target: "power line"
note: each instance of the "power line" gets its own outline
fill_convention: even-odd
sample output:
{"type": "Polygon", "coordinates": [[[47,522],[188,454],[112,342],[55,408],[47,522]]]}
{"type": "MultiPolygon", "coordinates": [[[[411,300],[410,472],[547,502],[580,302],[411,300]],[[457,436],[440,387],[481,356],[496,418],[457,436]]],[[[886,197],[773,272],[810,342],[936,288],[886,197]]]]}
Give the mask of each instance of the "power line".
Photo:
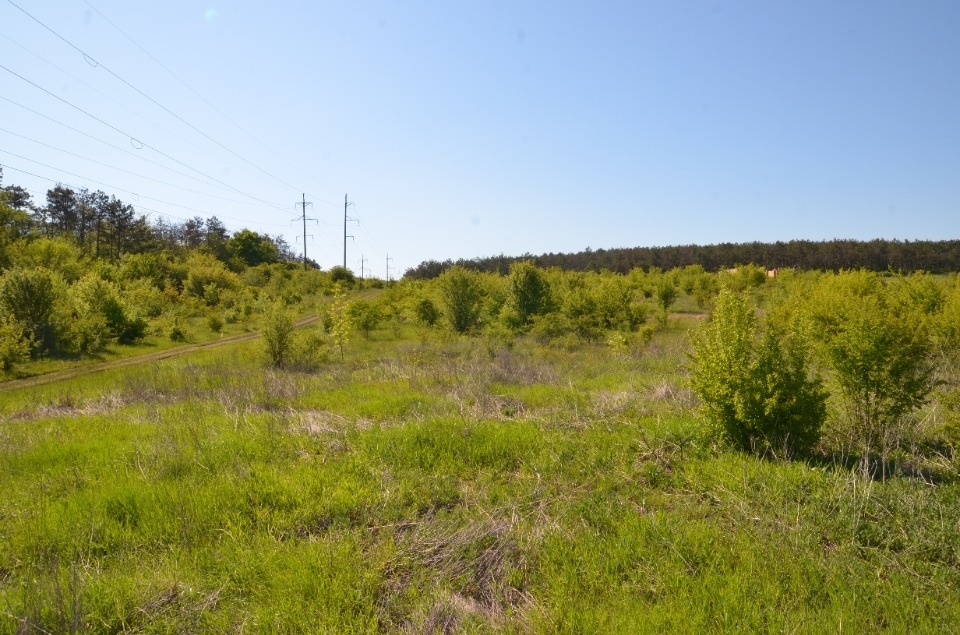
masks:
{"type": "MultiPolygon", "coordinates": [[[[71,189],[76,190],[81,190],[82,188],[74,184],[67,183],[61,180],[54,179],[14,167],[8,164],[0,164],[0,167],[7,169],[39,179],[66,186],[71,189]]],[[[138,203],[129,203],[134,207],[163,216],[185,221],[188,219],[146,207],[138,203]]],[[[32,193],[39,198],[37,192],[32,193]]]]}
{"type": "Polygon", "coordinates": [[[12,5],[59,39],[79,53],[93,66],[102,68],[106,72],[176,119],[219,147],[259,171],[280,183],[292,189],[297,188],[250,161],[226,146],[180,116],[91,56],[53,29],[11,0],[6,0],[12,5]]]}
{"type": "MultiPolygon", "coordinates": [[[[106,146],[134,157],[138,159],[169,171],[173,173],[206,185],[222,189],[231,190],[232,188],[207,181],[190,174],[180,171],[104,140],[46,115],[8,98],[0,93],[0,99],[4,100],[33,114],[106,146]]],[[[276,206],[269,205],[271,208],[276,206]]]]}
{"type": "Polygon", "coordinates": [[[313,206],[312,202],[306,202],[304,192],[303,196],[302,203],[297,203],[296,206],[302,206],[302,213],[301,217],[295,220],[303,220],[303,268],[307,269],[307,263],[306,240],[307,236],[306,231],[306,224],[307,220],[317,220],[313,218],[307,218],[306,211],[308,205],[313,206]]]}
{"type": "MultiPolygon", "coordinates": [[[[135,192],[124,188],[107,183],[82,175],[58,168],[42,162],[31,159],[4,149],[0,149],[0,151],[15,157],[60,173],[75,177],[91,183],[128,194],[135,197],[149,200],[203,215],[209,212],[171,202],[135,192]]],[[[226,218],[243,223],[247,222],[242,219],[224,216],[226,218]]],[[[12,166],[7,166],[19,172],[28,173],[12,166]]],[[[38,177],[48,181],[57,182],[56,180],[43,177],[38,177]]],[[[278,227],[283,225],[273,225],[278,227]]]]}
{"type": "MultiPolygon", "coordinates": [[[[80,190],[85,189],[80,186],[66,182],[61,179],[54,179],[12,166],[6,163],[0,163],[0,167],[42,180],[57,184],[62,185],[74,190],[80,190]]],[[[189,219],[168,212],[164,212],[148,207],[137,201],[126,203],[143,211],[165,217],[176,219],[182,221],[188,221],[189,219]]],[[[243,224],[247,223],[245,220],[227,216],[214,215],[215,217],[234,221],[243,224]]],[[[39,199],[37,192],[33,192],[34,196],[39,199]]],[[[95,180],[90,182],[98,183],[95,180]]]]}
{"type": "Polygon", "coordinates": [[[275,151],[227,115],[215,105],[208,100],[156,57],[147,50],[136,40],[117,25],[87,0],[82,0],[86,5],[135,46],[205,104],[231,124],[263,148],[309,178],[307,173],[290,161],[275,151]]]}
{"type": "Polygon", "coordinates": [[[347,194],[344,195],[344,209],[343,254],[343,266],[345,270],[347,267],[347,238],[355,239],[354,237],[347,234],[347,225],[348,221],[358,222],[357,219],[348,218],[347,214],[348,212],[348,208],[351,203],[348,203],[347,194]]]}
{"type": "Polygon", "coordinates": [[[232,190],[244,196],[281,210],[282,208],[246,193],[181,161],[170,155],[163,152],[155,147],[141,141],[135,137],[61,97],[48,90],[1,64],[0,68],[78,111],[120,134],[129,138],[136,149],[147,148],[174,162],[232,190]]]}
{"type": "Polygon", "coordinates": [[[39,59],[48,65],[111,102],[158,128],[165,133],[209,155],[209,150],[169,130],[160,124],[124,104],[102,91],[79,78],[21,44],[17,42],[5,34],[0,33],[0,36],[39,59]]]}
{"type": "Polygon", "coordinates": [[[250,204],[247,202],[229,198],[189,188],[144,175],[81,155],[66,150],[17,133],[0,127],[0,131],[36,144],[68,155],[77,158],[124,173],[156,183],[188,192],[221,200],[237,204],[250,204]]]}

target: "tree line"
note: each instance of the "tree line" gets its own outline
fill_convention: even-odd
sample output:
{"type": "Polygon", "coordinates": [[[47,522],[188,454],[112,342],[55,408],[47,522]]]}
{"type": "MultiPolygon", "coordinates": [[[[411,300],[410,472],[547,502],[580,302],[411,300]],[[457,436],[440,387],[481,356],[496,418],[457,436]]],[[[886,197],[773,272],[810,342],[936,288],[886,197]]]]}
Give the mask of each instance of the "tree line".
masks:
{"type": "Polygon", "coordinates": [[[708,271],[716,272],[747,263],[755,263],[768,269],[789,268],[804,270],[827,270],[864,269],[877,272],[892,269],[905,272],[924,271],[939,273],[960,270],[960,240],[926,241],[905,241],[878,239],[867,241],[835,239],[826,241],[794,240],[787,242],[764,243],[760,242],[604,249],[588,249],[573,254],[551,253],[514,257],[502,255],[481,258],[439,261],[428,260],[405,272],[406,276],[415,279],[433,279],[455,264],[478,272],[508,273],[511,265],[517,262],[530,261],[539,267],[578,271],[608,271],[624,274],[636,268],[668,270],[697,264],[708,271]]]}
{"type": "Polygon", "coordinates": [[[295,305],[328,283],[332,275],[313,268],[301,268],[283,239],[244,229],[231,233],[215,216],[170,222],[138,215],[134,207],[101,191],[76,190],[59,184],[48,190],[43,204],[35,203],[27,189],[0,183],[0,377],[9,376],[17,365],[33,358],[97,356],[112,344],[132,344],[149,335],[181,341],[217,333],[232,324],[234,330],[244,328],[265,302],[295,305]]]}
{"type": "Polygon", "coordinates": [[[2,186],[2,168],[0,168],[0,193],[4,200],[4,209],[0,213],[0,267],[9,267],[11,262],[10,247],[17,241],[29,241],[40,237],[64,239],[77,247],[84,256],[115,261],[125,254],[139,254],[164,251],[181,252],[185,250],[202,249],[233,268],[268,263],[297,260],[296,256],[282,237],[262,234],[246,229],[231,234],[215,215],[205,219],[198,216],[179,222],[169,222],[160,217],[151,221],[144,215],[138,215],[133,206],[100,190],[75,189],[59,184],[47,191],[43,205],[36,203],[29,191],[17,185],[2,186]]]}

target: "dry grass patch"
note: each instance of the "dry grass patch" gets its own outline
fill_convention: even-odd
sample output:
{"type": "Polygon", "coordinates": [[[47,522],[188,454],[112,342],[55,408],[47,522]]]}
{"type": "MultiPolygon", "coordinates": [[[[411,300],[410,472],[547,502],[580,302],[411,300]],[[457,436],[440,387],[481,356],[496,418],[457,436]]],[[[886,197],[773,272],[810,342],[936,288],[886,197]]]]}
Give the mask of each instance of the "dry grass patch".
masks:
{"type": "Polygon", "coordinates": [[[465,621],[479,620],[490,628],[522,616],[525,608],[533,600],[525,590],[528,569],[527,556],[518,544],[516,524],[518,517],[508,518],[488,518],[461,525],[453,521],[426,520],[397,534],[398,552],[387,564],[380,605],[383,626],[409,633],[461,632],[465,621]],[[402,606],[404,595],[425,593],[433,595],[434,599],[426,611],[411,615],[402,606]]]}

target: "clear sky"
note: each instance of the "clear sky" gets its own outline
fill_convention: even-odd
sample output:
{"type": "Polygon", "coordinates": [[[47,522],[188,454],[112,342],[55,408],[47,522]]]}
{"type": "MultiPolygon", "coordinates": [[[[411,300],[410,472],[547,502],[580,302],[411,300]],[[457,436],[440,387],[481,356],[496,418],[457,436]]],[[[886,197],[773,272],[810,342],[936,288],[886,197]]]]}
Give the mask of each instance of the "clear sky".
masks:
{"type": "MultiPolygon", "coordinates": [[[[219,216],[231,231],[244,227],[283,237],[298,251],[302,248],[296,203],[305,191],[316,223],[308,224],[307,252],[325,268],[343,262],[343,194],[354,200],[346,264],[384,277],[389,253],[393,277],[423,260],[641,246],[831,238],[960,239],[960,2],[952,0],[657,1],[610,2],[461,0],[302,1],[188,0],[12,0],[71,44],[67,44],[7,0],[0,0],[0,65],[103,121],[87,115],[0,68],[0,163],[74,186],[104,190],[156,217],[219,216]]],[[[26,186],[40,204],[52,182],[7,168],[3,183],[26,186]]]]}

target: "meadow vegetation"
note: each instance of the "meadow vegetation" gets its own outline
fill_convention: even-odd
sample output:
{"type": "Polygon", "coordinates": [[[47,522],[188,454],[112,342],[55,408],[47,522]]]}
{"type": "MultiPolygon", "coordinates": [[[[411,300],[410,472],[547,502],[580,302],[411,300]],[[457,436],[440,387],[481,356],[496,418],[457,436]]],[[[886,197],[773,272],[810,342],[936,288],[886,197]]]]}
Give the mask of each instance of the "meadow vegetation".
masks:
{"type": "MultiPolygon", "coordinates": [[[[713,274],[700,268],[635,270],[626,275],[542,270],[524,262],[502,276],[454,268],[438,278],[376,285],[275,264],[234,272],[198,255],[189,259],[175,306],[237,310],[262,339],[168,360],[0,394],[0,632],[408,632],[921,631],[942,632],[960,619],[960,514],[957,315],[960,291],[956,276],[783,271],[774,279],[755,266],[713,274]],[[294,330],[294,316],[308,313],[317,321],[294,330]]],[[[100,330],[116,339],[124,321],[108,317],[125,279],[80,277],[65,294],[103,320],[100,330]]],[[[41,342],[44,322],[39,319],[19,341],[41,342]]],[[[40,290],[62,284],[41,274],[40,290]]]]}
{"type": "Polygon", "coordinates": [[[130,231],[110,233],[103,222],[114,202],[86,194],[83,203],[103,216],[67,217],[61,190],[40,222],[0,201],[0,371],[9,380],[256,329],[261,338],[147,364],[111,369],[45,385],[0,384],[0,633],[269,632],[529,633],[763,631],[944,632],[960,621],[960,280],[954,275],[780,270],[775,278],[754,264],[710,272],[701,267],[631,269],[626,273],[567,271],[517,261],[498,274],[453,265],[432,280],[362,281],[340,267],[324,273],[285,260],[274,242],[249,231],[226,235],[212,218],[180,227],[176,245],[136,251],[130,231]]]}

